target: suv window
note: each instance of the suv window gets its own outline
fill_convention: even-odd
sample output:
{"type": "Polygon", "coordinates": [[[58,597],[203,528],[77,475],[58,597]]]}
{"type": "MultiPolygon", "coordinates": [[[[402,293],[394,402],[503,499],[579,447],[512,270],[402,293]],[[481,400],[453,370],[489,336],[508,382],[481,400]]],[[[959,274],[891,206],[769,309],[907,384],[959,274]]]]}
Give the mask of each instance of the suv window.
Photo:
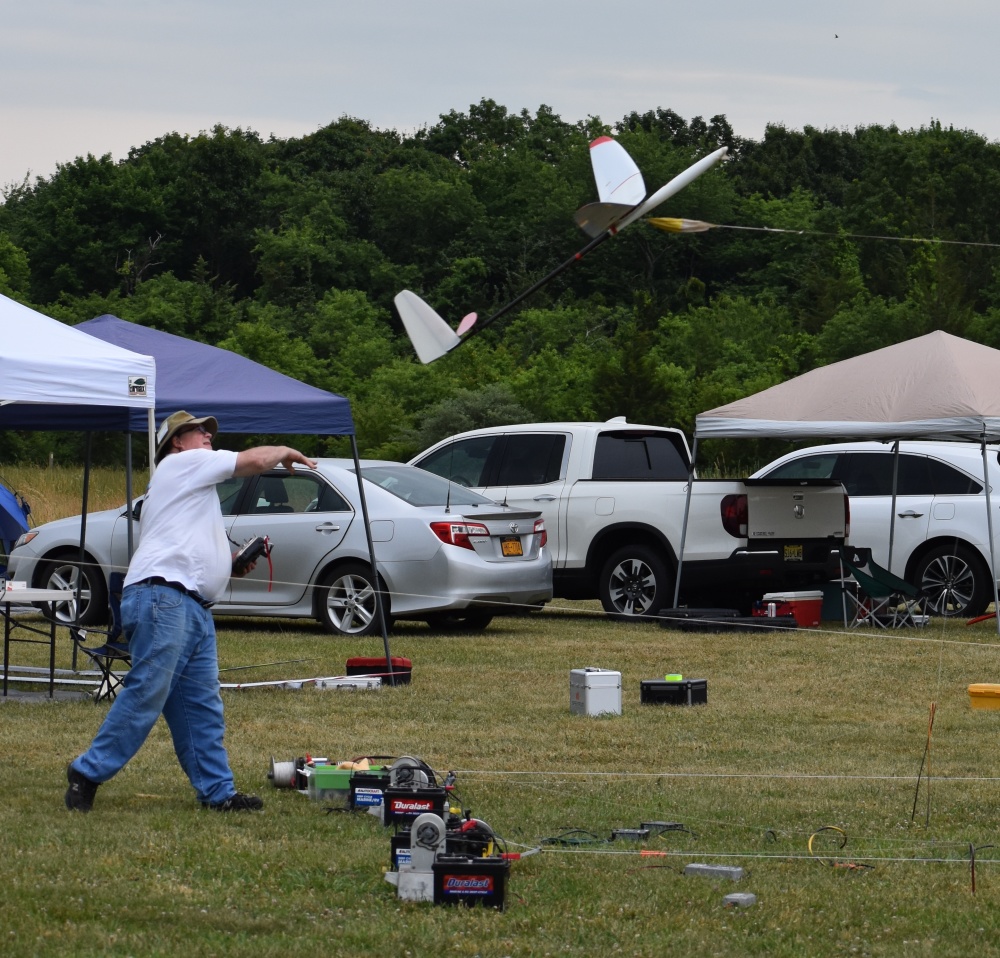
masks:
{"type": "Polygon", "coordinates": [[[838,453],[826,453],[807,456],[789,461],[780,465],[768,473],[766,479],[833,479],[839,457],[838,453]]]}
{"type": "Polygon", "coordinates": [[[422,469],[465,486],[477,487],[487,485],[485,472],[487,461],[499,436],[478,436],[450,443],[419,461],[416,465],[422,469]]]}
{"type": "MultiPolygon", "coordinates": [[[[868,453],[855,453],[845,456],[840,475],[835,476],[842,481],[849,495],[858,497],[873,496],[891,496],[893,491],[894,457],[891,452],[872,452],[868,453]]],[[[900,454],[896,487],[897,495],[918,495],[929,496],[933,494],[926,457],[900,454]]]]}
{"type": "Polygon", "coordinates": [[[983,486],[973,478],[947,464],[935,459],[928,459],[927,463],[930,473],[932,485],[936,495],[979,495],[983,490],[983,486]]]}
{"type": "Polygon", "coordinates": [[[597,439],[592,479],[598,480],[629,480],[684,481],[688,479],[688,470],[686,458],[678,448],[679,438],[669,434],[651,434],[645,435],[632,433],[603,433],[597,439]]]}
{"type": "MultiPolygon", "coordinates": [[[[831,478],[842,482],[849,495],[854,497],[891,496],[893,485],[893,454],[889,451],[884,452],[826,453],[808,456],[785,463],[770,472],[767,477],[773,479],[805,479],[831,478]]],[[[900,453],[897,482],[897,495],[974,495],[982,492],[982,485],[962,472],[941,461],[918,455],[900,453]]]]}
{"type": "Polygon", "coordinates": [[[560,478],[566,435],[551,433],[537,434],[515,434],[507,434],[505,449],[496,480],[496,485],[533,485],[551,483],[560,478]]]}

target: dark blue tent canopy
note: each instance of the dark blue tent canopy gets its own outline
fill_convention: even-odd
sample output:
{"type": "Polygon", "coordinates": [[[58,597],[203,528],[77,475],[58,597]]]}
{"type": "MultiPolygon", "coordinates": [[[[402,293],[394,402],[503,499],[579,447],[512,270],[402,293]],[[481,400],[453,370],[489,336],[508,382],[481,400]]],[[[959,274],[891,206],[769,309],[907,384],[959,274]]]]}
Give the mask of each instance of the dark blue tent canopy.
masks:
{"type": "Polygon", "coordinates": [[[3,542],[5,552],[22,533],[28,531],[27,508],[23,500],[19,500],[6,486],[0,485],[0,538],[3,542]]]}
{"type": "MultiPolygon", "coordinates": [[[[300,382],[235,353],[164,332],[134,324],[109,314],[78,324],[75,328],[101,340],[156,359],[155,417],[157,422],[181,408],[197,416],[213,415],[219,420],[221,433],[265,433],[315,435],[354,435],[354,426],[348,399],[300,382]]],[[[58,424],[33,425],[27,413],[17,428],[55,428],[73,430],[147,431],[146,410],[116,408],[61,406],[57,409],[58,424]]],[[[52,420],[52,409],[40,411],[40,415],[52,420]]]]}

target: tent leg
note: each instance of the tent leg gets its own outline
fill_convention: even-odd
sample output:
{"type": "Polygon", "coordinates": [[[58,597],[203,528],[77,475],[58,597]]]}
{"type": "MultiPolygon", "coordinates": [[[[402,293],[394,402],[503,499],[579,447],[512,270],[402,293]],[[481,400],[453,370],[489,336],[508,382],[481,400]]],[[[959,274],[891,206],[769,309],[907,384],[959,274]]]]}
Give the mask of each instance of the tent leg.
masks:
{"type": "Polygon", "coordinates": [[[990,546],[990,563],[994,602],[994,611],[998,634],[1000,634],[1000,597],[998,597],[997,568],[995,551],[988,462],[986,448],[985,428],[981,443],[981,449],[984,471],[984,479],[986,498],[988,535],[990,546]]]}
{"type": "MultiPolygon", "coordinates": [[[[82,582],[85,557],[86,530],[89,495],[89,486],[92,456],[92,433],[87,430],[85,445],[85,466],[82,491],[80,546],[78,555],[79,567],[77,578],[75,600],[76,606],[76,619],[72,624],[78,628],[82,605],[82,582]]],[[[77,667],[77,643],[73,642],[71,667],[75,673],[77,667]]]]}
{"type": "Polygon", "coordinates": [[[369,517],[363,485],[363,481],[357,445],[356,437],[352,432],[351,437],[352,453],[357,477],[359,496],[374,580],[376,607],[381,625],[386,661],[386,670],[389,676],[389,682],[394,686],[393,668],[388,636],[388,629],[382,596],[379,584],[374,546],[371,534],[369,517]]]}
{"type": "Polygon", "coordinates": [[[900,444],[898,438],[893,445],[892,493],[891,497],[888,554],[886,568],[892,572],[892,561],[893,557],[897,494],[900,444]]]}
{"type": "Polygon", "coordinates": [[[675,609],[679,607],[679,599],[683,559],[693,486],[695,475],[695,466],[698,444],[698,439],[695,435],[693,442],[682,527],[681,537],[679,546],[673,603],[675,609]]]}
{"type": "Polygon", "coordinates": [[[134,494],[132,478],[133,461],[132,454],[132,433],[129,429],[125,434],[126,446],[125,450],[126,480],[126,495],[127,521],[126,525],[127,535],[127,555],[130,562],[134,551],[134,536],[132,515],[134,494]]]}

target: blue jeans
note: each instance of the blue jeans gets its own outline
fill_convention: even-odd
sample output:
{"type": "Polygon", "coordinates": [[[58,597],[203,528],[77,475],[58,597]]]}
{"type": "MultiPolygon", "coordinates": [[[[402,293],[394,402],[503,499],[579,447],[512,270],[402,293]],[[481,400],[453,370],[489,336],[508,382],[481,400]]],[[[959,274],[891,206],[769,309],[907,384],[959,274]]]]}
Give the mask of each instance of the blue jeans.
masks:
{"type": "Polygon", "coordinates": [[[232,796],[236,791],[223,740],[225,730],[220,687],[214,622],[210,613],[193,599],[163,585],[135,584],[125,589],[121,602],[121,619],[132,662],[123,684],[89,749],[70,764],[91,781],[102,783],[113,777],[136,754],[162,713],[170,730],[178,760],[194,788],[199,801],[215,804],[232,796]]]}

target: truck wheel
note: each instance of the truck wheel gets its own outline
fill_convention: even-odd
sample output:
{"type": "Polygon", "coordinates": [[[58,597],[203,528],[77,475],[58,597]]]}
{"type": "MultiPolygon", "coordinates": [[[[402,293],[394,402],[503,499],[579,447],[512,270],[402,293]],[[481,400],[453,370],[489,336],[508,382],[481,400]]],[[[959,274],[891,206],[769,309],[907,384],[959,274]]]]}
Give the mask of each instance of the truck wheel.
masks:
{"type": "MultiPolygon", "coordinates": [[[[348,563],[338,568],[319,585],[318,618],[321,624],[331,632],[342,635],[361,636],[373,634],[381,630],[370,566],[360,563],[348,563]]],[[[389,598],[383,587],[381,598],[383,611],[388,615],[389,598]]]]}
{"type": "Polygon", "coordinates": [[[916,569],[915,584],[927,594],[926,609],[930,614],[948,617],[972,617],[983,614],[994,596],[988,570],[978,554],[966,545],[957,544],[953,546],[939,546],[923,557],[916,569]]]}
{"type": "Polygon", "coordinates": [[[605,611],[614,618],[623,621],[654,617],[659,610],[672,602],[673,579],[664,561],[658,553],[646,546],[626,546],[614,552],[601,569],[599,582],[599,596],[605,611]]]}

